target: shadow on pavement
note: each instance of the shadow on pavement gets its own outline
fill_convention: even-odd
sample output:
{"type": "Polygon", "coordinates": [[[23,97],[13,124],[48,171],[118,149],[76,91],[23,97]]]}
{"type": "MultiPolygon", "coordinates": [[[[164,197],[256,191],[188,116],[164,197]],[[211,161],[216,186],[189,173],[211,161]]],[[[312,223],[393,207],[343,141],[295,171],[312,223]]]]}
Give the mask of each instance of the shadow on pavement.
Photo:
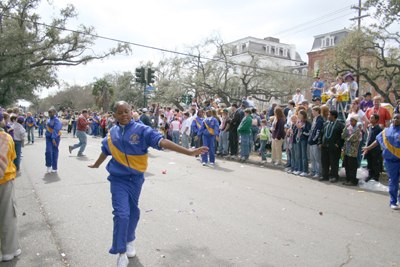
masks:
{"type": "Polygon", "coordinates": [[[59,178],[58,173],[47,173],[43,176],[45,177],[41,180],[45,181],[45,184],[48,184],[57,182],[61,181],[60,176],[59,178]]]}
{"type": "Polygon", "coordinates": [[[152,176],[156,176],[154,174],[147,172],[145,172],[144,175],[145,178],[151,177],[152,176]]]}
{"type": "Polygon", "coordinates": [[[128,267],[142,267],[145,265],[141,264],[141,263],[137,255],[136,257],[132,258],[129,259],[129,262],[128,267]]]}
{"type": "Polygon", "coordinates": [[[80,156],[82,157],[76,157],[77,160],[82,161],[91,161],[93,160],[85,156],[80,156]]]}

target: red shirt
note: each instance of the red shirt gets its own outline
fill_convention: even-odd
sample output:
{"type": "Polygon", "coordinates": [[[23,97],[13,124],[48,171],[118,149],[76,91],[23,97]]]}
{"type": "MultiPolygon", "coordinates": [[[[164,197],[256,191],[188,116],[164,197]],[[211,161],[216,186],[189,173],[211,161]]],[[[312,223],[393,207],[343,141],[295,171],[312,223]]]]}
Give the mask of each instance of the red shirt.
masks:
{"type": "Polygon", "coordinates": [[[106,126],[106,121],[103,117],[100,122],[100,127],[105,128],[106,126]]]}
{"type": "Polygon", "coordinates": [[[381,106],[378,110],[374,107],[367,109],[366,114],[368,120],[369,120],[372,114],[377,113],[380,117],[380,118],[377,124],[383,125],[383,127],[387,127],[390,125],[386,125],[386,121],[391,119],[391,117],[390,113],[387,108],[381,106]],[[378,112],[379,110],[379,114],[378,112]]]}
{"type": "Polygon", "coordinates": [[[87,125],[91,124],[89,123],[83,115],[81,115],[78,117],[76,129],[82,131],[86,131],[87,127],[87,125]]]}

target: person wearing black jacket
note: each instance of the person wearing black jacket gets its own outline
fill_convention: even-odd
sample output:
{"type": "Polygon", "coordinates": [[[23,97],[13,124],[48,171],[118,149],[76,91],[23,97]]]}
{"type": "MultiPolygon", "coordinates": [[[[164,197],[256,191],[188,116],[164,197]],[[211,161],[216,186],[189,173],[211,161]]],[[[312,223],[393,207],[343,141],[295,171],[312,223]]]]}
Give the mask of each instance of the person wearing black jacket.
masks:
{"type": "Polygon", "coordinates": [[[344,141],[341,137],[344,128],[344,124],[337,120],[338,116],[338,112],[335,110],[331,110],[328,116],[328,120],[323,127],[318,139],[318,144],[321,149],[322,176],[318,181],[328,181],[331,176],[330,182],[333,183],[338,182],[338,178],[339,162],[341,153],[341,149],[344,145],[344,141]]]}
{"type": "Polygon", "coordinates": [[[237,156],[238,152],[238,143],[239,143],[237,130],[239,125],[241,121],[240,113],[239,113],[237,104],[233,102],[232,107],[232,109],[233,113],[228,117],[227,124],[228,122],[230,126],[229,129],[229,144],[231,156],[232,160],[233,159],[237,156]]]}
{"type": "Polygon", "coordinates": [[[143,113],[140,117],[140,119],[143,123],[144,124],[151,127],[152,126],[149,118],[147,115],[148,110],[146,109],[148,108],[145,108],[141,111],[143,111],[143,113]]]}

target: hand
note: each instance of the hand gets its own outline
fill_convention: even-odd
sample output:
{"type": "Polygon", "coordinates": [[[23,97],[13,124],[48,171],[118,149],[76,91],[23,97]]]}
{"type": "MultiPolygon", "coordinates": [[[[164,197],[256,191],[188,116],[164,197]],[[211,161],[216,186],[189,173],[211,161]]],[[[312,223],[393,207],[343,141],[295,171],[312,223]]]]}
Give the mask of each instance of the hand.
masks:
{"type": "Polygon", "coordinates": [[[320,146],[318,147],[322,149],[322,145],[318,145],[320,146]]]}
{"type": "Polygon", "coordinates": [[[196,142],[198,140],[198,136],[195,136],[194,141],[196,142]]]}
{"type": "Polygon", "coordinates": [[[351,124],[346,124],[345,129],[347,129],[350,125],[351,124]]]}
{"type": "Polygon", "coordinates": [[[94,164],[92,164],[87,166],[90,168],[98,168],[100,167],[94,164]]]}
{"type": "Polygon", "coordinates": [[[338,148],[340,147],[336,144],[334,145],[338,148]]]}
{"type": "Polygon", "coordinates": [[[56,141],[53,139],[52,141],[53,145],[57,147],[56,141]]]}
{"type": "Polygon", "coordinates": [[[219,142],[219,136],[216,137],[217,142],[219,142]]]}
{"type": "Polygon", "coordinates": [[[366,155],[370,149],[368,147],[364,147],[363,149],[362,147],[363,155],[366,155]]]}
{"type": "Polygon", "coordinates": [[[209,148],[207,147],[203,147],[205,146],[198,148],[192,151],[191,150],[190,156],[193,156],[202,155],[208,152],[209,148]]]}

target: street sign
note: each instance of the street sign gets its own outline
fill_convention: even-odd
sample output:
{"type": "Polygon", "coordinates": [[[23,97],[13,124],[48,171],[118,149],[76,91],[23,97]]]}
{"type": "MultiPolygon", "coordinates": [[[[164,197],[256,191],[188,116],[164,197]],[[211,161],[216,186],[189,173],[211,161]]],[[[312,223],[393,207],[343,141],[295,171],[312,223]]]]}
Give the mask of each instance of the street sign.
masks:
{"type": "Polygon", "coordinates": [[[151,87],[149,86],[145,89],[149,91],[151,90],[154,90],[154,87],[151,87]]]}
{"type": "Polygon", "coordinates": [[[152,92],[148,91],[147,91],[146,90],[145,95],[148,95],[152,92]]]}

